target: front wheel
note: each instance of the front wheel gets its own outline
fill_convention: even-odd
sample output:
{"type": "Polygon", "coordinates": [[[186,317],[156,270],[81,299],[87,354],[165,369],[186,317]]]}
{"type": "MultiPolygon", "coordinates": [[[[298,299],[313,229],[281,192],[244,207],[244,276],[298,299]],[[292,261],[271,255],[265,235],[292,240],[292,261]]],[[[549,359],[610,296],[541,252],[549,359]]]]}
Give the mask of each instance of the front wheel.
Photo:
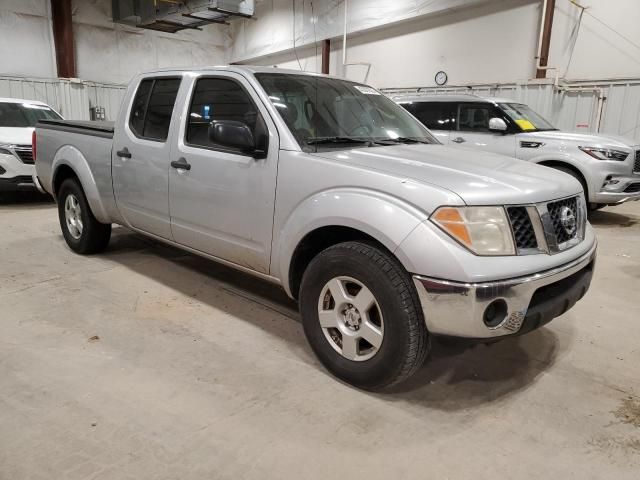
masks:
{"type": "Polygon", "coordinates": [[[369,390],[379,390],[398,383],[412,375],[423,363],[430,349],[430,339],[425,324],[419,300],[410,276],[394,257],[376,246],[359,242],[345,242],[326,249],[313,259],[303,276],[300,292],[300,306],[305,334],[313,350],[325,367],[337,377],[357,387],[369,390]]]}
{"type": "Polygon", "coordinates": [[[59,218],[62,232],[66,242],[73,251],[82,254],[89,254],[101,252],[107,247],[111,234],[111,225],[98,222],[92,213],[83,190],[78,182],[74,179],[67,179],[62,183],[57,197],[59,218]]]}

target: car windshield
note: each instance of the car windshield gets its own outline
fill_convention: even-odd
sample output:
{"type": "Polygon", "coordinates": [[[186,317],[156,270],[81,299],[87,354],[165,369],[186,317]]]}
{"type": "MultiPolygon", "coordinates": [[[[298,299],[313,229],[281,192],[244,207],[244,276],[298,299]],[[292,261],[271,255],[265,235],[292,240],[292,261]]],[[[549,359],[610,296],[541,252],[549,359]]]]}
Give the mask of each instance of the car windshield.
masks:
{"type": "Polygon", "coordinates": [[[333,149],[421,143],[439,143],[427,130],[402,108],[373,88],[353,82],[317,76],[274,73],[258,73],[256,77],[301,147],[305,151],[316,151],[320,149],[333,149]]]}
{"type": "Polygon", "coordinates": [[[535,131],[542,131],[557,130],[553,125],[533,110],[528,105],[513,103],[500,103],[499,105],[521,130],[526,132],[535,131]]]}
{"type": "Polygon", "coordinates": [[[49,107],[45,105],[26,103],[0,102],[0,127],[17,127],[21,128],[30,127],[34,127],[38,121],[51,119],[56,120],[61,118],[58,114],[49,107]]]}

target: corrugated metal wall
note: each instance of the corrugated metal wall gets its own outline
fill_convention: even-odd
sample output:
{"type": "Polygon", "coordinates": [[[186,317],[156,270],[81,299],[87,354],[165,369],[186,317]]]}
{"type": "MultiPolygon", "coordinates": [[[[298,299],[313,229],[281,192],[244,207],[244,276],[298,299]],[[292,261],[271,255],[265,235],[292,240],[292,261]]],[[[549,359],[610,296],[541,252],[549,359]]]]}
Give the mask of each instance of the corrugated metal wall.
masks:
{"type": "Polygon", "coordinates": [[[616,81],[564,83],[558,88],[552,82],[536,81],[520,84],[504,84],[434,87],[401,89],[383,89],[390,96],[408,94],[414,95],[473,94],[485,97],[504,97],[528,104],[535,110],[550,120],[554,125],[563,130],[583,132],[596,132],[612,134],[626,137],[640,144],[640,78],[626,81],[616,81]],[[598,123],[599,98],[602,98],[602,114],[598,123]]]}
{"type": "Polygon", "coordinates": [[[67,119],[90,120],[90,108],[97,106],[105,108],[106,120],[114,120],[117,114],[127,86],[120,85],[81,81],[72,81],[64,79],[49,79],[0,76],[0,97],[18,98],[43,101],[50,105],[67,119]]]}

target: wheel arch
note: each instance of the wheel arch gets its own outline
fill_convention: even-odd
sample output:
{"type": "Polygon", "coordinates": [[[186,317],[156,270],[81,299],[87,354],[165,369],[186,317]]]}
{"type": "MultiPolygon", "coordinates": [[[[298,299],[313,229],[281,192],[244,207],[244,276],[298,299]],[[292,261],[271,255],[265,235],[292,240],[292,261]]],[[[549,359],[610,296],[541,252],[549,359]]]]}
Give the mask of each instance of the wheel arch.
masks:
{"type": "Polygon", "coordinates": [[[287,293],[293,298],[297,298],[298,291],[304,271],[313,257],[323,250],[333,245],[347,241],[359,240],[374,244],[394,256],[405,269],[410,270],[411,266],[406,264],[406,259],[394,253],[405,238],[422,222],[428,218],[426,213],[399,199],[379,192],[373,192],[360,189],[341,189],[314,195],[302,202],[290,215],[282,227],[273,229],[278,233],[274,238],[274,247],[271,265],[272,275],[280,279],[287,293]]]}
{"type": "Polygon", "coordinates": [[[573,172],[579,177],[579,180],[585,190],[585,199],[589,200],[590,189],[589,184],[585,175],[580,169],[580,168],[573,164],[563,160],[551,159],[548,159],[537,162],[539,165],[546,166],[551,168],[555,168],[559,167],[564,168],[573,172]]]}
{"type": "Polygon", "coordinates": [[[110,218],[101,199],[95,179],[86,159],[78,149],[69,145],[66,145],[58,150],[54,158],[52,168],[52,188],[54,196],[57,200],[58,191],[63,181],[69,178],[74,178],[78,181],[86,196],[88,202],[93,214],[97,220],[103,223],[110,223],[110,218]]]}

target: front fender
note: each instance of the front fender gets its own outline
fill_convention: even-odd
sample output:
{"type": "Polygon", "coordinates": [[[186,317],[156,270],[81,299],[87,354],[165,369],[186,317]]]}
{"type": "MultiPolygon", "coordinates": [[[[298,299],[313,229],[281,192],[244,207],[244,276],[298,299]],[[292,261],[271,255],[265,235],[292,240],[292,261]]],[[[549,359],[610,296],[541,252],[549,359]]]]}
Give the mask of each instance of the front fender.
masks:
{"type": "MultiPolygon", "coordinates": [[[[394,252],[406,237],[421,223],[428,218],[428,214],[395,197],[381,192],[355,188],[350,189],[340,188],[325,191],[312,195],[297,205],[290,214],[279,231],[278,238],[274,238],[274,257],[272,261],[272,275],[280,279],[287,293],[291,295],[289,283],[289,269],[295,249],[305,236],[318,228],[330,226],[349,227],[360,231],[374,238],[386,247],[389,251],[394,252]]],[[[411,265],[403,265],[410,271],[411,265]]]]}
{"type": "Polygon", "coordinates": [[[67,166],[73,170],[80,181],[82,187],[93,214],[97,220],[103,223],[110,223],[110,218],[99,193],[95,179],[86,159],[78,149],[70,145],[65,145],[58,150],[55,155],[52,164],[52,185],[55,184],[56,176],[63,165],[67,166]]]}

